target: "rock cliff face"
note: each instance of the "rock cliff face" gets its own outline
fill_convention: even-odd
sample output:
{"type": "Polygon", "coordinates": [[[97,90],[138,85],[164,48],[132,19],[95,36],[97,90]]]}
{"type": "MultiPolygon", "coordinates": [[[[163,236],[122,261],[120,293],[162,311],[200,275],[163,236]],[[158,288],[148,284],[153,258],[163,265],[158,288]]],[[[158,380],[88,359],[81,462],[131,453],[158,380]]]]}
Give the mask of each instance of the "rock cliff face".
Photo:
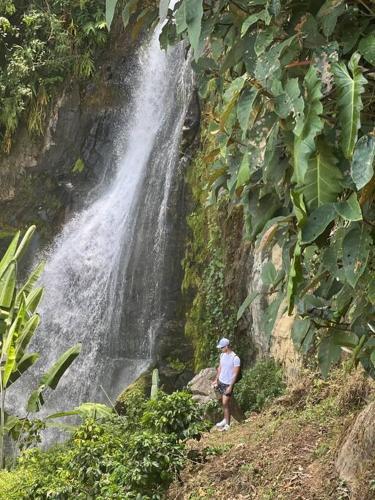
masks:
{"type": "Polygon", "coordinates": [[[118,25],[107,48],[98,56],[97,71],[94,78],[84,83],[72,80],[66,82],[61,88],[58,96],[50,107],[44,135],[40,137],[30,137],[25,126],[21,126],[15,139],[11,153],[0,158],[0,225],[3,230],[11,230],[36,222],[43,243],[48,242],[51,236],[57,232],[61,224],[75,208],[79,207],[81,200],[93,187],[97,187],[114,164],[116,157],[116,150],[114,143],[115,129],[127,100],[127,86],[131,85],[131,81],[122,83],[132,68],[132,45],[123,30],[118,25]],[[72,172],[77,161],[84,167],[82,171],[72,172]]]}

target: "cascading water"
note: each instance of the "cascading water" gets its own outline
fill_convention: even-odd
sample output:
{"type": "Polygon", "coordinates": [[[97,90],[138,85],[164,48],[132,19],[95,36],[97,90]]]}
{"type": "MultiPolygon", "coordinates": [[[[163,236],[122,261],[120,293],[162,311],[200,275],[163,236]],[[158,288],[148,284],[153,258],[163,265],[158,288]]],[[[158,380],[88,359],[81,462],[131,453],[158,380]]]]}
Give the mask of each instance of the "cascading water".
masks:
{"type": "MultiPolygon", "coordinates": [[[[154,344],[165,319],[165,285],[163,274],[168,263],[164,260],[164,250],[171,236],[168,221],[171,187],[180,174],[178,165],[180,140],[192,89],[192,76],[188,61],[184,61],[184,49],[181,45],[167,53],[160,50],[157,33],[140,54],[140,66],[132,102],[131,120],[120,134],[117,140],[126,144],[114,178],[100,196],[72,218],[66,225],[47,254],[46,267],[41,281],[45,287],[45,294],[41,308],[42,324],[34,347],[42,354],[39,373],[52,364],[64,350],[79,341],[83,344],[82,353],[62,379],[56,391],[48,395],[48,411],[68,409],[85,401],[106,401],[101,386],[112,398],[144,370],[155,356],[154,344]]],[[[23,407],[25,385],[16,387],[11,398],[17,407],[23,407]]]]}

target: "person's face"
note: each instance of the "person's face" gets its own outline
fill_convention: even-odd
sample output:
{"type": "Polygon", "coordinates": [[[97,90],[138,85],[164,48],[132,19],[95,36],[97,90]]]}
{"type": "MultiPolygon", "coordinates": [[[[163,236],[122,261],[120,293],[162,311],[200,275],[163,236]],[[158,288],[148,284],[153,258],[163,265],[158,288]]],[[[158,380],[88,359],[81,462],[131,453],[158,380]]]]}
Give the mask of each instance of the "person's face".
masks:
{"type": "Polygon", "coordinates": [[[228,346],[223,347],[221,349],[221,353],[225,353],[228,352],[228,346]]]}

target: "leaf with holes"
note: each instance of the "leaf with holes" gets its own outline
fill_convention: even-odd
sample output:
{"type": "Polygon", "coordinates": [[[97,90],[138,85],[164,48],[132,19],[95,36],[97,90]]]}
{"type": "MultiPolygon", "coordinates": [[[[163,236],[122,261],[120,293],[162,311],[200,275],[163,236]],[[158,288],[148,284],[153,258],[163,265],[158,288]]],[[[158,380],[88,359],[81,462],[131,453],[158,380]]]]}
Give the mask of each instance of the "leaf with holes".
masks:
{"type": "Polygon", "coordinates": [[[321,102],[322,95],[321,88],[321,83],[315,68],[311,66],[304,80],[304,85],[306,93],[305,102],[305,107],[303,117],[303,124],[299,134],[295,134],[293,150],[293,156],[294,174],[297,184],[302,185],[304,181],[305,175],[308,168],[308,162],[315,150],[315,138],[321,131],[323,127],[323,121],[321,117],[323,110],[323,106],[321,102]]]}
{"type": "Polygon", "coordinates": [[[279,117],[285,119],[292,113],[295,123],[294,132],[297,136],[301,134],[303,127],[303,119],[304,101],[301,95],[300,91],[298,78],[294,78],[292,79],[288,79],[285,85],[283,93],[276,98],[276,105],[275,110],[279,117]]]}
{"type": "Polygon", "coordinates": [[[359,225],[349,230],[343,240],[343,261],[345,276],[349,284],[354,288],[356,285],[359,279],[365,270],[369,255],[372,239],[370,235],[367,231],[364,225],[359,225]]]}
{"type": "Polygon", "coordinates": [[[348,66],[350,73],[343,62],[333,64],[332,68],[335,78],[338,96],[337,100],[338,104],[338,119],[341,129],[340,143],[345,158],[351,159],[357,139],[358,131],[360,127],[360,113],[363,108],[362,100],[361,96],[364,91],[364,87],[367,81],[362,74],[359,64],[360,54],[355,52],[351,58],[348,66]]]}
{"type": "Polygon", "coordinates": [[[306,244],[311,243],[317,239],[324,231],[333,220],[336,216],[336,212],[333,204],[328,204],[317,208],[309,215],[302,229],[302,243],[306,244]]]}

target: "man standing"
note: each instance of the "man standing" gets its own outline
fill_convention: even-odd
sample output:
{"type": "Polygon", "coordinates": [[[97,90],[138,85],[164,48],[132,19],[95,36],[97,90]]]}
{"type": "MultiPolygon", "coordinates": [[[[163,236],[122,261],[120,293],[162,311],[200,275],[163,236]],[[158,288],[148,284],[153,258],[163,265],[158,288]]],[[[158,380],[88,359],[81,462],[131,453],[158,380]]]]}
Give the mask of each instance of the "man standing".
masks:
{"type": "Polygon", "coordinates": [[[231,407],[231,398],[234,385],[239,375],[240,369],[240,359],[231,348],[230,341],[226,338],[222,338],[217,345],[217,348],[221,350],[220,357],[220,361],[215,381],[213,382],[213,386],[220,396],[222,402],[224,413],[224,419],[216,424],[216,425],[220,431],[226,431],[230,429],[231,407]]]}

